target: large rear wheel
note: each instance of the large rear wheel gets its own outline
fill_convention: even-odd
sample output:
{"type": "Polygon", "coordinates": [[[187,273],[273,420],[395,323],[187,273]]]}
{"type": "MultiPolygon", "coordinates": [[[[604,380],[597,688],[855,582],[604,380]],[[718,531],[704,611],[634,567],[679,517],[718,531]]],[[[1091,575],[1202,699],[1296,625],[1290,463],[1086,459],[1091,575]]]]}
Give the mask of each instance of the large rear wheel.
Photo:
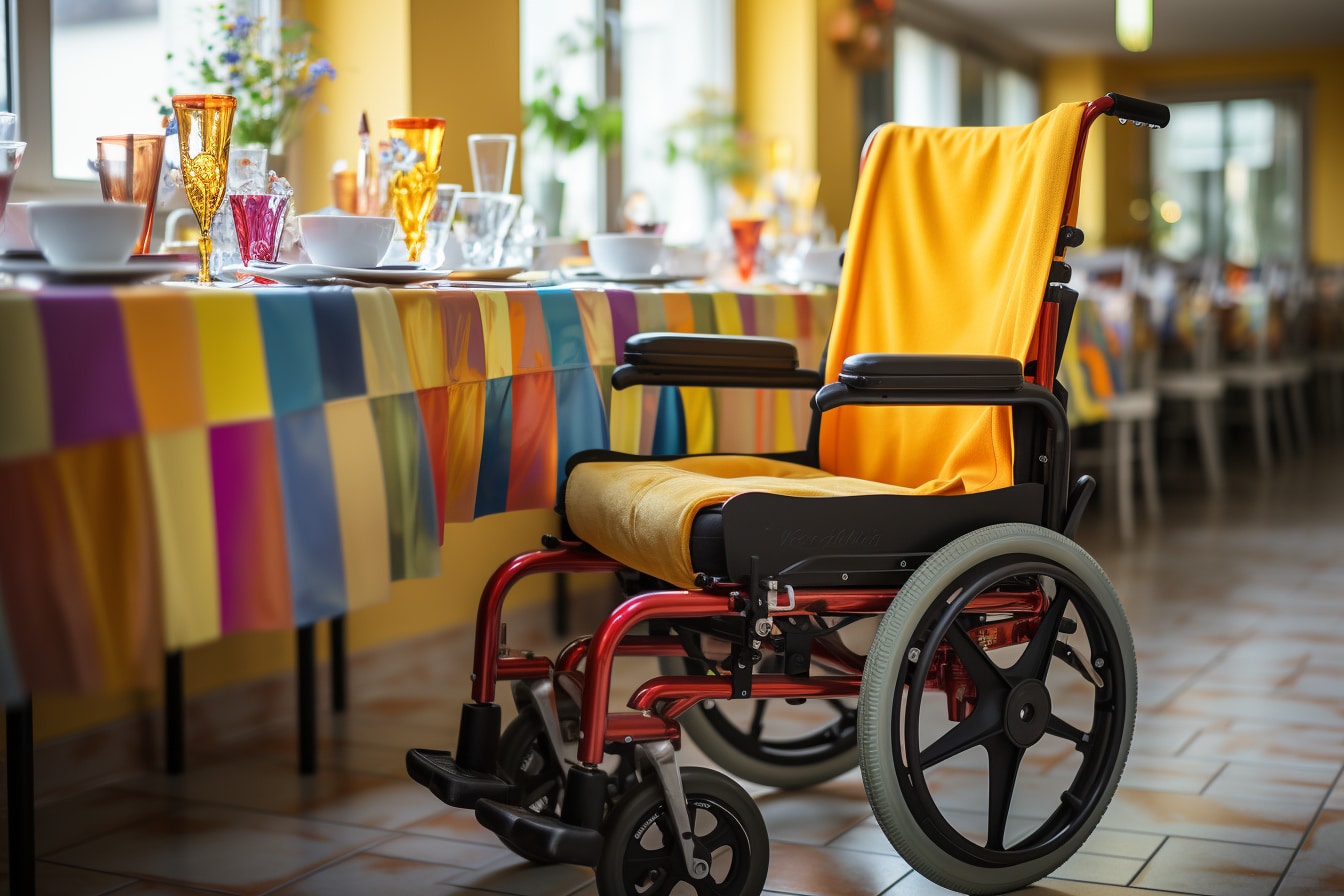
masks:
{"type": "Polygon", "coordinates": [[[860,764],[867,794],[883,831],[905,860],[935,883],[968,894],[991,894],[1020,888],[1044,877],[1073,855],[1098,823],[1119,782],[1133,730],[1137,684],[1132,636],[1114,588],[1096,562],[1074,542],[1050,530],[1026,524],[1003,524],[972,532],[936,552],[915,572],[881,621],[871,650],[858,704],[860,764]],[[1034,598],[1043,603],[1043,613],[998,609],[1034,598]]]}

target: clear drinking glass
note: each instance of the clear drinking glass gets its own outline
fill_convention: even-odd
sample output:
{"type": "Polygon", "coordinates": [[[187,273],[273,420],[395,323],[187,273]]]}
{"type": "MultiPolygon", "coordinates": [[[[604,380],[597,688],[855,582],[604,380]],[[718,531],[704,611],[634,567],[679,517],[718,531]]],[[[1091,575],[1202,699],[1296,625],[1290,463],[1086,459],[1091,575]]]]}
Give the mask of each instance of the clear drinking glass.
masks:
{"type": "Polygon", "coordinates": [[[517,140],[514,134],[473,134],[468,137],[469,152],[475,193],[506,193],[510,190],[517,140]]]}
{"type": "Polygon", "coordinates": [[[133,250],[135,255],[149,252],[161,172],[164,143],[164,136],[160,134],[123,134],[97,137],[97,166],[102,196],[105,201],[139,203],[146,207],[140,235],[133,250]]]}
{"type": "Polygon", "coordinates": [[[17,139],[17,117],[16,113],[8,112],[0,112],[0,142],[15,142],[17,139]]]}
{"type": "Polygon", "coordinates": [[[491,268],[499,266],[504,240],[515,218],[522,198],[516,194],[468,192],[459,194],[457,212],[453,225],[453,232],[459,239],[465,264],[473,268],[491,268]]]}
{"type": "Polygon", "coordinates": [[[198,246],[201,258],[199,282],[208,283],[211,279],[210,265],[212,248],[211,225],[225,195],[233,116],[237,103],[236,98],[228,95],[206,94],[174,96],[172,102],[177,121],[183,183],[188,200],[201,228],[198,246]]]}

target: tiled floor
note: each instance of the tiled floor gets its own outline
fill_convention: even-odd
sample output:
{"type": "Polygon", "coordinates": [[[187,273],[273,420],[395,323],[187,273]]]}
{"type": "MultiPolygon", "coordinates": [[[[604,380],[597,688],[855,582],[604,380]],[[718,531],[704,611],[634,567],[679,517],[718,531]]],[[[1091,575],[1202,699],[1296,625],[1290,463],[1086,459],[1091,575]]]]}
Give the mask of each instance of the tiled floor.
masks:
{"type": "MultiPolygon", "coordinates": [[[[1123,547],[1099,506],[1079,537],[1113,578],[1134,627],[1141,680],[1138,724],[1129,765],[1112,806],[1082,851],[1029,893],[1113,896],[1126,892],[1201,894],[1205,896],[1292,896],[1344,892],[1344,487],[1344,448],[1318,445],[1313,453],[1266,478],[1235,464],[1227,496],[1211,501],[1192,485],[1167,494],[1164,522],[1123,547]]],[[[402,756],[407,746],[453,746],[457,705],[467,690],[463,642],[443,635],[360,660],[354,682],[358,705],[342,718],[324,719],[320,773],[308,780],[294,775],[293,740],[282,731],[263,734],[220,755],[191,756],[191,769],[180,779],[149,772],[39,807],[40,892],[58,894],[338,894],[596,894],[590,870],[572,867],[539,867],[517,859],[462,811],[446,809],[403,775],[402,756]]],[[[766,892],[807,896],[908,896],[947,892],[910,871],[877,828],[857,771],[800,793],[752,788],[772,834],[772,859],[766,892]]]]}

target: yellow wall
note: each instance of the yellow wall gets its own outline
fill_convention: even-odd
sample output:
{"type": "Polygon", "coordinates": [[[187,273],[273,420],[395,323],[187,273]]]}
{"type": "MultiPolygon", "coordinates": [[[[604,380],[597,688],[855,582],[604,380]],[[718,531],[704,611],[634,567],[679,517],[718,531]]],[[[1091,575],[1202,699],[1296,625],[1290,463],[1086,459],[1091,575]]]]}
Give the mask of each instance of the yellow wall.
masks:
{"type": "MultiPolygon", "coordinates": [[[[1047,97],[1087,98],[1109,91],[1144,97],[1161,95],[1162,91],[1251,88],[1263,85],[1305,85],[1310,89],[1307,164],[1309,257],[1316,262],[1344,262],[1344,166],[1344,121],[1339,111],[1344,103],[1344,43],[1340,46],[1265,53],[1214,55],[1176,59],[1133,57],[1098,59],[1056,59],[1046,66],[1042,94],[1047,97]]],[[[1094,128],[1093,140],[1104,131],[1103,142],[1089,145],[1089,154],[1098,145],[1103,147],[1104,184],[1103,231],[1109,243],[1118,244],[1144,239],[1143,228],[1129,216],[1129,201],[1143,193],[1147,178],[1143,131],[1133,128],[1116,128],[1113,122],[1101,122],[1111,126],[1094,128]]],[[[1093,233],[1088,229],[1089,245],[1098,246],[1093,233]]]]}
{"type": "Polygon", "coordinates": [[[826,38],[827,24],[837,9],[848,5],[848,0],[736,0],[736,100],[746,128],[756,136],[761,147],[758,168],[766,164],[765,149],[772,137],[787,137],[793,144],[797,167],[817,170],[821,176],[818,201],[837,233],[846,229],[857,181],[858,158],[861,145],[858,129],[858,79],[855,72],[843,66],[826,38]]]}
{"type": "Polygon", "coordinates": [[[343,158],[353,169],[359,154],[358,129],[360,114],[367,111],[374,142],[386,135],[386,119],[407,114],[411,95],[411,59],[405,51],[410,35],[410,10],[402,3],[368,3],[363,0],[305,0],[302,14],[318,28],[313,39],[313,51],[330,59],[337,70],[337,79],[322,84],[317,95],[326,112],[316,111],[308,114],[300,140],[290,153],[299,164],[287,164],[287,173],[295,187],[298,209],[307,212],[333,203],[328,177],[334,162],[343,158]]]}

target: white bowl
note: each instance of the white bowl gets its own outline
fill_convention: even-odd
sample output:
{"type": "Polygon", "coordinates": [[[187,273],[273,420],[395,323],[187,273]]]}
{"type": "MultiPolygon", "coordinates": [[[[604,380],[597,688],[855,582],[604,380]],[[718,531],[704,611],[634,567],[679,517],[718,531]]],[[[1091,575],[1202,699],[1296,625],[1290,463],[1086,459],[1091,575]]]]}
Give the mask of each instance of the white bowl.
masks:
{"type": "Polygon", "coordinates": [[[839,285],[841,269],[841,259],[844,249],[839,246],[810,248],[801,260],[800,279],[804,282],[831,285],[839,285]]]}
{"type": "Polygon", "coordinates": [[[29,231],[28,203],[9,202],[1,219],[0,217],[0,252],[32,252],[37,250],[29,231]]]}
{"type": "Polygon", "coordinates": [[[101,200],[35,201],[28,205],[29,229],[33,242],[53,267],[60,269],[96,268],[123,264],[128,260],[140,234],[145,212],[145,204],[105,202],[101,200]]]}
{"type": "Polygon", "coordinates": [[[661,235],[623,233],[596,234],[588,238],[589,254],[595,267],[602,276],[614,279],[644,277],[653,273],[658,264],[662,250],[663,239],[661,235]]]}
{"type": "Polygon", "coordinates": [[[396,222],[394,218],[345,215],[308,214],[299,216],[303,244],[313,263],[331,267],[364,268],[376,267],[387,251],[391,241],[396,222]]]}

